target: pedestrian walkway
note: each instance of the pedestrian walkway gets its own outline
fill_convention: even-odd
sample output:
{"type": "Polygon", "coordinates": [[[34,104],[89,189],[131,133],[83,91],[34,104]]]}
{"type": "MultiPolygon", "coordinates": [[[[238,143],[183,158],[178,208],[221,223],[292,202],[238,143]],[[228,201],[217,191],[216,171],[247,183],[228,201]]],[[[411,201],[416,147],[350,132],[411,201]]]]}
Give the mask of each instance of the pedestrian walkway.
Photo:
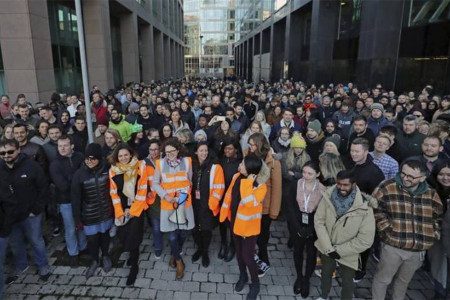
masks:
{"type": "MultiPolygon", "coordinates": [[[[248,291],[248,286],[240,293],[234,292],[234,285],[237,281],[239,272],[236,260],[227,263],[217,258],[220,241],[218,230],[215,231],[210,251],[211,264],[208,268],[204,268],[198,263],[191,263],[191,257],[195,250],[191,235],[185,243],[183,256],[186,266],[185,277],[180,281],[175,281],[175,270],[168,267],[169,249],[167,242],[162,256],[158,261],[153,254],[149,228],[144,236],[148,236],[141,245],[142,252],[140,258],[138,279],[133,287],[127,287],[126,282],[129,270],[125,263],[127,257],[126,253],[117,256],[114,268],[107,275],[99,269],[96,275],[86,280],[85,275],[86,267],[82,266],[76,268],[61,264],[60,254],[64,251],[63,237],[53,238],[49,248],[50,261],[53,274],[45,284],[40,281],[35,268],[29,268],[25,274],[17,281],[9,286],[6,291],[6,299],[16,300],[23,299],[38,299],[42,300],[61,299],[169,299],[181,300],[186,299],[198,300],[207,299],[237,300],[244,299],[248,291]]],[[[287,247],[287,239],[288,235],[286,222],[272,222],[271,231],[271,238],[269,242],[269,251],[271,267],[266,276],[261,279],[260,300],[275,300],[302,299],[293,295],[293,285],[296,279],[294,263],[292,257],[292,250],[287,247]]],[[[433,295],[433,288],[428,274],[422,270],[417,272],[407,293],[407,298],[412,300],[431,299],[433,295]]],[[[370,289],[375,266],[374,262],[370,260],[366,278],[359,282],[355,291],[355,299],[371,299],[370,289]]],[[[320,278],[315,275],[311,281],[312,286],[309,299],[315,299],[319,296],[320,284],[320,278]]],[[[330,294],[331,300],[339,299],[340,291],[340,277],[333,280],[333,287],[330,294]]],[[[112,252],[117,253],[117,241],[114,241],[112,252]]]]}

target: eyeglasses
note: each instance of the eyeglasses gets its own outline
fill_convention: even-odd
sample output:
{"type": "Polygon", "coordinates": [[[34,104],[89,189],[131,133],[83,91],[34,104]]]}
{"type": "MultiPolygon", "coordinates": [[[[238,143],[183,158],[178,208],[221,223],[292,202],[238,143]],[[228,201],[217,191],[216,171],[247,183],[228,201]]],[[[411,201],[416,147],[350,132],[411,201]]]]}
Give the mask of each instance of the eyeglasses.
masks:
{"type": "Polygon", "coordinates": [[[5,156],[6,154],[10,155],[15,154],[13,153],[17,150],[15,149],[16,150],[12,150],[4,151],[0,152],[0,156],[5,156]]]}
{"type": "MultiPolygon", "coordinates": [[[[151,152],[154,152],[160,150],[158,148],[152,149],[153,148],[149,148],[150,153],[151,152]]],[[[166,153],[167,153],[167,152],[166,151],[166,153]]]]}
{"type": "Polygon", "coordinates": [[[251,147],[256,146],[256,144],[248,143],[248,146],[251,147]]]}
{"type": "Polygon", "coordinates": [[[178,151],[176,148],[175,150],[165,151],[166,154],[169,154],[174,153],[178,151]]]}
{"type": "Polygon", "coordinates": [[[418,179],[424,176],[425,175],[422,175],[415,177],[411,175],[407,174],[403,172],[402,172],[399,174],[403,177],[405,177],[405,179],[414,180],[418,179]]]}
{"type": "Polygon", "coordinates": [[[89,157],[85,158],[85,160],[89,162],[90,162],[98,160],[97,158],[89,157]]]}
{"type": "Polygon", "coordinates": [[[412,114],[416,117],[423,117],[423,115],[419,114],[412,114]]]}

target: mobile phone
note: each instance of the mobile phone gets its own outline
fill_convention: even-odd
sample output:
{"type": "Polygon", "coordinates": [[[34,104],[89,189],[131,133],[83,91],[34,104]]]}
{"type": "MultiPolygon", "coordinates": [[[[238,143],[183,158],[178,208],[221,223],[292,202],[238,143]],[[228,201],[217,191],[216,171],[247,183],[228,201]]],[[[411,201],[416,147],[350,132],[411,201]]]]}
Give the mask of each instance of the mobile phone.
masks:
{"type": "Polygon", "coordinates": [[[226,117],[224,116],[219,116],[216,118],[218,119],[216,120],[221,122],[226,120],[226,117]]]}

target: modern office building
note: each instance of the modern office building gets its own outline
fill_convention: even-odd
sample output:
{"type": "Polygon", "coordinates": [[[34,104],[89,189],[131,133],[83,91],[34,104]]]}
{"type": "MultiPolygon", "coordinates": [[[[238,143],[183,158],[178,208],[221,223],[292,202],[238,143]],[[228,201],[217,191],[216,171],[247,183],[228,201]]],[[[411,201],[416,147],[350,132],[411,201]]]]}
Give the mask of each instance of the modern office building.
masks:
{"type": "Polygon", "coordinates": [[[384,87],[400,92],[408,90],[416,91],[428,84],[433,85],[437,91],[450,94],[450,1],[416,0],[287,0],[261,0],[254,3],[238,22],[237,29],[249,30],[245,35],[241,35],[235,46],[236,73],[241,77],[252,81],[267,80],[276,81],[282,78],[292,78],[297,81],[320,84],[356,82],[360,87],[370,87],[380,82],[384,87]]]}
{"type": "MultiPolygon", "coordinates": [[[[184,75],[183,10],[183,0],[82,0],[82,4],[89,80],[89,86],[96,85],[103,91],[119,86],[124,83],[179,78],[184,75]]],[[[14,98],[19,93],[24,93],[31,102],[41,101],[47,102],[53,92],[66,93],[81,93],[82,84],[78,37],[77,19],[74,0],[1,0],[0,5],[0,93],[7,93],[14,98]]]]}
{"type": "MultiPolygon", "coordinates": [[[[185,67],[186,75],[197,76],[212,76],[221,77],[234,74],[234,60],[233,45],[236,40],[235,25],[235,19],[236,7],[235,0],[184,0],[184,9],[185,39],[186,48],[185,53],[185,67]]],[[[245,0],[244,3],[249,3],[253,1],[245,0]]]]}

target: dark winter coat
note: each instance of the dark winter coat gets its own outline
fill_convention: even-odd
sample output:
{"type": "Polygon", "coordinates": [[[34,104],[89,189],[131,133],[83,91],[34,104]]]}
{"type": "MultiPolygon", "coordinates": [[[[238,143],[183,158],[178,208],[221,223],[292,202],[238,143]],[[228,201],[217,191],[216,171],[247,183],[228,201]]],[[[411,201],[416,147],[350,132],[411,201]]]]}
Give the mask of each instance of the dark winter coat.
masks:
{"type": "Polygon", "coordinates": [[[374,190],[385,178],[383,172],[373,163],[373,159],[371,155],[368,155],[366,161],[362,164],[357,164],[359,165],[354,164],[352,168],[351,168],[353,175],[356,180],[357,185],[361,191],[365,193],[370,195],[374,190]]]}
{"type": "Polygon", "coordinates": [[[59,204],[66,204],[71,203],[71,185],[74,173],[79,169],[82,164],[84,160],[84,155],[78,152],[74,152],[70,157],[63,157],[58,153],[56,160],[51,163],[50,168],[50,174],[52,182],[55,184],[56,190],[56,197],[59,204]]]}
{"type": "Polygon", "coordinates": [[[324,140],[325,140],[325,136],[323,132],[321,132],[321,134],[314,140],[312,140],[307,137],[305,137],[305,138],[307,145],[306,150],[312,161],[316,162],[318,165],[319,161],[319,157],[323,150],[324,140]]]}
{"type": "Polygon", "coordinates": [[[94,225],[114,218],[114,212],[109,191],[109,166],[104,160],[94,169],[90,169],[84,164],[74,174],[71,188],[72,194],[71,200],[74,217],[76,223],[81,223],[85,225],[94,225]]]}
{"type": "Polygon", "coordinates": [[[87,144],[88,140],[88,136],[86,128],[85,130],[81,132],[76,129],[74,125],[73,127],[73,132],[71,136],[72,136],[74,148],[74,151],[79,152],[84,154],[87,144]]]}
{"type": "Polygon", "coordinates": [[[397,133],[396,139],[396,143],[398,144],[402,161],[412,156],[422,155],[422,149],[421,145],[425,137],[426,136],[416,130],[411,134],[405,134],[402,130],[397,133]]]}
{"type": "Polygon", "coordinates": [[[48,170],[47,158],[44,151],[43,147],[39,145],[32,142],[28,141],[25,145],[20,147],[21,153],[26,154],[28,158],[38,163],[40,167],[44,170],[46,174],[48,170]]]}
{"type": "Polygon", "coordinates": [[[0,203],[2,210],[0,214],[9,215],[6,219],[0,218],[0,234],[9,234],[11,223],[22,222],[32,213],[37,216],[43,212],[48,193],[48,183],[47,178],[39,164],[28,158],[25,154],[20,153],[17,160],[14,164],[13,168],[9,168],[4,161],[0,161],[0,203]],[[10,212],[13,208],[13,213],[10,212]]]}
{"type": "Polygon", "coordinates": [[[210,173],[213,163],[209,157],[200,167],[196,164],[193,165],[192,186],[192,201],[194,213],[194,217],[196,221],[196,226],[199,226],[200,230],[206,230],[210,231],[214,229],[218,224],[218,217],[213,215],[213,213],[209,207],[210,189],[210,173]],[[196,199],[196,191],[200,189],[200,199],[196,199]]]}

